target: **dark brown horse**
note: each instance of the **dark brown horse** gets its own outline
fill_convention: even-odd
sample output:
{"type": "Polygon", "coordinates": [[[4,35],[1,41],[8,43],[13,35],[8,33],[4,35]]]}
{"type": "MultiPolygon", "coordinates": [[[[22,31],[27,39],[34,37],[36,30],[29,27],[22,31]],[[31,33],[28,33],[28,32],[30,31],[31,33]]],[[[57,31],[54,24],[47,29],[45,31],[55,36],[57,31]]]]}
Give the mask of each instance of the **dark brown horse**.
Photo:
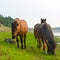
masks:
{"type": "Polygon", "coordinates": [[[41,24],[39,24],[39,23],[35,25],[34,28],[34,35],[37,40],[37,47],[40,48],[41,48],[41,40],[38,38],[41,36],[38,35],[39,27],[41,24]]]}
{"type": "MultiPolygon", "coordinates": [[[[37,40],[37,47],[40,48],[41,48],[41,39],[39,37],[41,36],[38,35],[39,27],[42,23],[46,23],[46,19],[42,19],[41,17],[41,24],[39,24],[39,23],[34,26],[34,35],[37,40]]],[[[44,45],[43,48],[44,49],[45,48],[45,44],[42,45],[44,45]]]]}
{"type": "Polygon", "coordinates": [[[12,29],[11,30],[12,30],[12,38],[14,39],[15,37],[17,42],[17,47],[19,48],[19,40],[18,40],[18,35],[20,37],[20,41],[21,41],[21,47],[23,49],[23,48],[26,48],[26,35],[28,30],[28,25],[27,25],[27,22],[25,20],[19,20],[19,18],[16,18],[12,24],[12,29]],[[24,41],[24,44],[23,44],[24,41]],[[23,39],[25,39],[23,40],[23,39]],[[23,45],[24,45],[24,46],[23,45]]]}
{"type": "Polygon", "coordinates": [[[37,39],[40,44],[40,41],[42,41],[43,45],[43,51],[45,51],[45,42],[47,46],[47,53],[50,54],[55,54],[55,50],[56,44],[55,42],[53,33],[51,28],[50,25],[45,22],[45,23],[40,24],[39,27],[38,32],[35,33],[37,33],[36,37],[39,39],[37,39]]]}

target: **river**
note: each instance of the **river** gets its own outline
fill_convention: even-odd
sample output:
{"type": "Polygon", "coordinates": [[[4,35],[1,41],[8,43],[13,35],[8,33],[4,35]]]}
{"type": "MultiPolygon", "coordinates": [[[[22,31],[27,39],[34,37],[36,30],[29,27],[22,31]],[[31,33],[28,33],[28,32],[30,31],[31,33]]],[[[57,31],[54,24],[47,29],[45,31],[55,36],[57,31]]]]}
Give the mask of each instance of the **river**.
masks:
{"type": "Polygon", "coordinates": [[[55,36],[60,36],[60,33],[53,32],[55,36]]]}
{"type": "Polygon", "coordinates": [[[60,30],[53,30],[53,34],[56,36],[60,36],[60,30]]]}

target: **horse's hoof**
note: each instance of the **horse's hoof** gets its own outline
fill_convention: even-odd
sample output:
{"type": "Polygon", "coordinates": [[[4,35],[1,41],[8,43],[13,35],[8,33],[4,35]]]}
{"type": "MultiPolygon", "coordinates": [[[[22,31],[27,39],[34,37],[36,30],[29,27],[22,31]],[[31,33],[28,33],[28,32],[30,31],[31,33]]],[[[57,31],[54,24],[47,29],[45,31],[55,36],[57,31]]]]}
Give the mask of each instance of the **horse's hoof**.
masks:
{"type": "Polygon", "coordinates": [[[23,47],[20,48],[23,49],[23,47]]]}
{"type": "Polygon", "coordinates": [[[41,46],[37,46],[37,48],[41,49],[41,46]]]}
{"type": "Polygon", "coordinates": [[[23,49],[22,47],[21,49],[23,49]]]}
{"type": "Polygon", "coordinates": [[[16,47],[19,48],[19,46],[16,47]]]}
{"type": "Polygon", "coordinates": [[[26,46],[24,46],[24,49],[26,49],[26,46]]]}

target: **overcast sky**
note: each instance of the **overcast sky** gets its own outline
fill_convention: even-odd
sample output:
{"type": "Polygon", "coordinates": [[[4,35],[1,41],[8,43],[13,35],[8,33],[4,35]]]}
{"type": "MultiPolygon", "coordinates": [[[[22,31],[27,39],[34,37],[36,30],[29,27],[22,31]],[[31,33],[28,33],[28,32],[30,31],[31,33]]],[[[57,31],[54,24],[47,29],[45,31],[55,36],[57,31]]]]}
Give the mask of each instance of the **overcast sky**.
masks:
{"type": "Polygon", "coordinates": [[[33,26],[37,23],[40,23],[40,18],[46,18],[47,19],[47,23],[48,23],[53,27],[60,27],[60,0],[0,0],[0,14],[2,14],[4,16],[11,16],[13,18],[17,18],[17,17],[21,19],[25,19],[27,22],[29,27],[35,27],[33,26]]]}

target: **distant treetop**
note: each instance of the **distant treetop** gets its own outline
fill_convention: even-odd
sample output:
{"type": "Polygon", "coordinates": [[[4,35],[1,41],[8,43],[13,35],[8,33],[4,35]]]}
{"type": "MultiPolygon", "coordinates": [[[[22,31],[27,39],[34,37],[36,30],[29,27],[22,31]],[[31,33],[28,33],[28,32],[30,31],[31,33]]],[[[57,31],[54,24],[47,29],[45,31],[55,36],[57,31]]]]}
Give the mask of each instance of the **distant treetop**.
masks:
{"type": "Polygon", "coordinates": [[[4,16],[0,14],[0,24],[2,24],[8,27],[11,27],[11,25],[14,20],[12,17],[8,16],[9,17],[4,17],[4,16]]]}

